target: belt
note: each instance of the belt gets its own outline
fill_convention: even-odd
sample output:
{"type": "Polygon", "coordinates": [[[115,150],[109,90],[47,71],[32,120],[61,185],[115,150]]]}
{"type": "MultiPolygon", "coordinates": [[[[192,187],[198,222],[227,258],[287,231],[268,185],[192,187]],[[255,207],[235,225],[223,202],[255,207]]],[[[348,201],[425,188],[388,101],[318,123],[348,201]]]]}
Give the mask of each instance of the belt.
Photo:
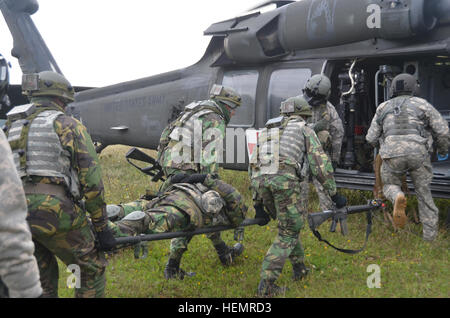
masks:
{"type": "Polygon", "coordinates": [[[68,199],[69,197],[66,190],[64,186],[51,184],[37,183],[39,184],[27,184],[24,186],[24,190],[25,194],[37,194],[52,195],[57,197],[61,199],[68,199]]]}

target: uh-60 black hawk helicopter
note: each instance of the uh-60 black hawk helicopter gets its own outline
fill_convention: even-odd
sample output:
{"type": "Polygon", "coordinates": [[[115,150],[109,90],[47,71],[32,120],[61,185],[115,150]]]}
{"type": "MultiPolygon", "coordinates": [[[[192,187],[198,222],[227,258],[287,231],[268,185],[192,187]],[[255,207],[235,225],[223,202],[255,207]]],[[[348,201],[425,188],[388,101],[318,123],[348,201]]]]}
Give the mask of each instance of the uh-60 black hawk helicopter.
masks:
{"type": "MultiPolygon", "coordinates": [[[[186,68],[154,76],[100,88],[95,88],[78,92],[74,102],[68,108],[68,112],[79,118],[88,129],[93,139],[103,147],[114,144],[122,144],[153,149],[157,147],[162,130],[185,106],[193,101],[206,99],[213,84],[231,86],[243,96],[243,103],[227,127],[247,130],[247,144],[257,130],[269,119],[278,116],[281,101],[292,96],[299,95],[307,79],[314,74],[323,73],[332,80],[332,93],[330,99],[340,114],[346,128],[340,165],[335,173],[338,186],[353,189],[371,190],[374,184],[373,161],[375,150],[365,143],[365,135],[378,105],[390,97],[389,87],[394,76],[405,71],[413,75],[421,82],[421,95],[431,103],[450,121],[450,0],[303,0],[299,1],[269,1],[254,9],[253,13],[212,24],[203,34],[213,37],[202,58],[195,64],[186,68]],[[268,4],[276,4],[276,9],[262,13],[255,11],[268,4]]],[[[38,8],[36,0],[2,0],[0,7],[14,39],[13,51],[25,73],[59,69],[30,17],[38,8]]],[[[434,177],[431,189],[435,197],[450,198],[450,160],[438,162],[433,154],[434,177]]],[[[223,164],[223,168],[246,169],[249,155],[245,149],[234,151],[237,155],[245,153],[245,162],[237,163],[236,158],[223,164]]],[[[11,95],[14,105],[17,97],[11,95]]]]}

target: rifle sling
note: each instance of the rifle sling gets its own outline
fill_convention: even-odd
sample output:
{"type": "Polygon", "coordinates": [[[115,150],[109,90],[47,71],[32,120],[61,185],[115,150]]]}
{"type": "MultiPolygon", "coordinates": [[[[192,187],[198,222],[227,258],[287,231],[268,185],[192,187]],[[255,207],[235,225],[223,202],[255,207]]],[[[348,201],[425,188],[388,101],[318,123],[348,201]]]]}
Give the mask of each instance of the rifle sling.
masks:
{"type": "Polygon", "coordinates": [[[343,253],[352,254],[356,254],[364,250],[368,241],[368,238],[371,232],[372,224],[372,215],[371,211],[368,211],[366,215],[367,219],[367,223],[365,239],[364,245],[359,249],[358,250],[346,249],[339,248],[335,246],[326,240],[322,238],[322,237],[318,230],[314,229],[311,229],[313,233],[319,241],[324,242],[331,247],[343,253]]]}

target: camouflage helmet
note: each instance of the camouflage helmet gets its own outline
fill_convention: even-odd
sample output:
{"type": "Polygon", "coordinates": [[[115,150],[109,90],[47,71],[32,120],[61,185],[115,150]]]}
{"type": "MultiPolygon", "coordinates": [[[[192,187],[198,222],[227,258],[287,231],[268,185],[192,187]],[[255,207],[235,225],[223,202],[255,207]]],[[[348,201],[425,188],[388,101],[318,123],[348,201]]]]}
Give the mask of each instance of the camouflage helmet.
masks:
{"type": "Polygon", "coordinates": [[[414,76],[407,73],[403,73],[398,75],[393,79],[391,86],[391,94],[393,97],[401,95],[418,95],[420,87],[418,82],[416,78],[414,76]]]}
{"type": "Polygon", "coordinates": [[[47,96],[52,96],[59,97],[66,102],[74,102],[74,89],[65,77],[55,72],[51,71],[44,71],[37,74],[24,74],[22,78],[22,93],[28,97],[47,96]]]}
{"type": "Polygon", "coordinates": [[[306,100],[303,95],[292,97],[291,97],[281,103],[280,112],[280,114],[289,115],[298,115],[308,117],[312,116],[312,109],[311,107],[306,100]]]}
{"type": "Polygon", "coordinates": [[[202,194],[201,199],[201,204],[204,211],[211,214],[216,214],[220,212],[225,205],[224,201],[221,197],[218,192],[211,190],[202,194]]]}
{"type": "Polygon", "coordinates": [[[308,79],[303,90],[304,96],[307,102],[312,106],[317,106],[322,104],[327,101],[331,93],[331,83],[328,77],[321,74],[317,74],[308,79]]]}
{"type": "Polygon", "coordinates": [[[220,85],[214,84],[210,92],[210,98],[213,98],[220,101],[224,103],[228,106],[233,109],[240,106],[242,101],[240,95],[233,89],[232,88],[220,85]]]}

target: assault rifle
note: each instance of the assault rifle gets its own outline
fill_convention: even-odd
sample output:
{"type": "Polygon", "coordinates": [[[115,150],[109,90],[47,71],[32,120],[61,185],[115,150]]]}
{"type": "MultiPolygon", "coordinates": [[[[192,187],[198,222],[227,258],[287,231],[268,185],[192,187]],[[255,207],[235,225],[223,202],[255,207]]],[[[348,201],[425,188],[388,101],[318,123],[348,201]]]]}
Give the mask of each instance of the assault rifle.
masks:
{"type": "Polygon", "coordinates": [[[354,254],[361,252],[365,247],[369,236],[371,232],[372,218],[371,211],[379,209],[383,206],[382,200],[376,199],[368,202],[368,204],[364,205],[349,206],[338,209],[308,214],[308,221],[310,229],[317,238],[337,250],[345,253],[354,254]],[[357,250],[342,249],[334,246],[326,240],[323,239],[317,229],[322,223],[331,218],[332,222],[331,221],[330,231],[334,233],[338,222],[340,223],[342,233],[345,234],[347,230],[345,221],[348,215],[353,214],[360,213],[362,212],[367,212],[367,221],[366,236],[364,245],[361,249],[357,250]]]}
{"type": "Polygon", "coordinates": [[[156,160],[152,157],[134,147],[129,150],[125,156],[126,160],[133,166],[142,172],[152,177],[151,181],[156,182],[160,180],[164,181],[163,175],[164,175],[162,168],[156,160]],[[132,159],[148,163],[151,165],[143,168],[135,164],[131,159],[132,159]]]}

